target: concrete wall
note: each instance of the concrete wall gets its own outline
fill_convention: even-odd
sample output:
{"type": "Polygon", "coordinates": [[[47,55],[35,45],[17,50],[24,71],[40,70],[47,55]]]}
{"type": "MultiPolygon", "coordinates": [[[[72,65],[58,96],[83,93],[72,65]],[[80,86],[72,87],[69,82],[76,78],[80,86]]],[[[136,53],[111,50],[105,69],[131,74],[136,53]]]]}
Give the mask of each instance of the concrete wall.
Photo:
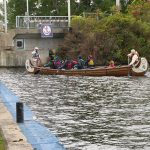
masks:
{"type": "Polygon", "coordinates": [[[17,30],[17,33],[16,30],[11,30],[6,34],[2,32],[0,34],[0,67],[23,67],[25,64],[26,59],[31,58],[31,53],[36,45],[36,47],[39,47],[40,51],[41,59],[42,57],[42,63],[45,64],[48,56],[48,48],[56,48],[61,44],[63,43],[63,37],[61,36],[55,36],[52,38],[41,38],[39,33],[27,32],[26,32],[19,34],[17,30]],[[23,42],[23,47],[19,48],[17,46],[17,40],[22,40],[23,42]]]}
{"type": "MultiPolygon", "coordinates": [[[[63,39],[62,38],[60,39],[61,38],[55,39],[40,39],[36,38],[38,39],[24,39],[24,48],[22,49],[17,48],[16,45],[15,46],[14,44],[15,50],[14,49],[15,55],[16,58],[14,59],[17,61],[15,65],[24,66],[25,60],[29,58],[31,59],[31,54],[34,48],[34,47],[38,47],[39,48],[39,52],[41,57],[42,63],[45,64],[47,60],[48,56],[48,49],[50,48],[54,49],[58,47],[59,45],[63,43],[63,39]]],[[[15,39],[14,42],[16,44],[15,40],[16,41],[18,39],[15,39]]]]}
{"type": "MultiPolygon", "coordinates": [[[[26,59],[31,59],[31,52],[33,51],[29,50],[25,50],[23,51],[0,51],[0,67],[21,67],[25,66],[25,63],[26,59]]],[[[45,64],[48,57],[48,50],[40,50],[40,54],[42,59],[42,63],[45,64]]]]}
{"type": "MultiPolygon", "coordinates": [[[[30,109],[29,107],[24,104],[23,105],[24,116],[23,119],[23,123],[18,123],[19,128],[26,138],[27,139],[25,139],[17,144],[17,143],[12,142],[12,139],[15,140],[19,140],[20,136],[20,133],[18,136],[16,133],[17,129],[11,124],[10,124],[6,126],[4,132],[5,130],[4,135],[8,134],[11,137],[6,139],[10,140],[8,142],[9,146],[8,145],[7,149],[12,150],[28,150],[29,148],[28,146],[24,144],[24,140],[28,139],[26,140],[31,144],[33,149],[36,150],[66,150],[63,145],[59,142],[58,138],[47,128],[43,125],[37,121],[32,118],[36,118],[35,117],[33,113],[30,109]],[[19,147],[19,143],[23,145],[21,146],[24,146],[24,148],[19,147]],[[7,129],[8,131],[7,127],[11,128],[10,129],[8,132],[7,129]],[[14,133],[12,134],[12,130],[14,129],[14,133]],[[15,136],[14,138],[11,136],[13,135],[15,136]],[[10,146],[12,146],[12,147],[8,147],[10,146]],[[9,132],[10,130],[10,134],[9,132]]],[[[15,122],[16,120],[17,122],[16,109],[16,103],[19,102],[19,97],[18,97],[9,89],[2,83],[0,81],[0,97],[3,102],[12,116],[15,122]]]]}
{"type": "MultiPolygon", "coordinates": [[[[16,50],[18,51],[29,50],[33,50],[35,46],[39,48],[41,52],[44,50],[48,50],[48,48],[57,48],[61,43],[62,45],[63,39],[24,39],[24,49],[17,49],[16,47],[16,50]]],[[[16,45],[16,41],[15,43],[16,45]]],[[[15,48],[16,46],[15,44],[15,48]]]]}

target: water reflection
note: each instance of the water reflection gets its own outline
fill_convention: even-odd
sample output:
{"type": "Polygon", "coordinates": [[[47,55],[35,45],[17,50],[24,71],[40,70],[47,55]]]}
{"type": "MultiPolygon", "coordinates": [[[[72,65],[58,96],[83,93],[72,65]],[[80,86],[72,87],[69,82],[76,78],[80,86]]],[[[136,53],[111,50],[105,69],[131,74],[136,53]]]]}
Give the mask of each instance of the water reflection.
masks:
{"type": "Polygon", "coordinates": [[[9,69],[0,69],[1,74],[0,79],[19,96],[21,100],[29,106],[35,112],[37,119],[48,127],[52,132],[56,134],[68,150],[140,150],[150,150],[150,139],[149,135],[150,129],[150,80],[150,72],[148,72],[147,77],[119,77],[121,78],[113,77],[77,77],[55,76],[46,76],[26,74],[23,69],[19,70],[9,69]]]}

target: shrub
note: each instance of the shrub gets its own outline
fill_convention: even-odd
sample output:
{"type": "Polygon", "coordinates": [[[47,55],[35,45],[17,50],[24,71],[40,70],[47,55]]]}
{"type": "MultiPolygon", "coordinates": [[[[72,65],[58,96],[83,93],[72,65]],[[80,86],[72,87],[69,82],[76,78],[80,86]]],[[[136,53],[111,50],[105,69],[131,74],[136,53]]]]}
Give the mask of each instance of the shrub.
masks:
{"type": "Polygon", "coordinates": [[[132,48],[136,49],[142,56],[150,57],[150,27],[148,23],[138,20],[132,15],[128,14],[124,15],[120,13],[116,13],[118,14],[111,15],[107,17],[102,18],[101,20],[97,20],[93,18],[89,18],[77,17],[72,20],[72,22],[73,32],[68,34],[65,39],[64,46],[71,50],[72,49],[77,49],[79,53],[78,54],[86,55],[91,54],[94,56],[95,60],[98,64],[105,64],[108,60],[113,58],[116,61],[120,64],[127,64],[127,55],[132,48]]]}

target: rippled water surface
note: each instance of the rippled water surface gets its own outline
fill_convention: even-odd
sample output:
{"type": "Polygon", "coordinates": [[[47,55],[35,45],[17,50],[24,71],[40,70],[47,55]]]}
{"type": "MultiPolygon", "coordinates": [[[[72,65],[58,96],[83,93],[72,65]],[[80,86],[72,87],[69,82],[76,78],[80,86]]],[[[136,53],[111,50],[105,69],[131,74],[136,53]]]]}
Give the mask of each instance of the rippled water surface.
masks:
{"type": "Polygon", "coordinates": [[[27,74],[24,69],[0,69],[0,80],[19,96],[22,102],[26,103],[36,115],[37,119],[50,129],[53,133],[57,135],[62,144],[64,144],[67,150],[150,150],[150,72],[147,73],[146,77],[82,77],[50,76],[35,75],[27,74]]]}

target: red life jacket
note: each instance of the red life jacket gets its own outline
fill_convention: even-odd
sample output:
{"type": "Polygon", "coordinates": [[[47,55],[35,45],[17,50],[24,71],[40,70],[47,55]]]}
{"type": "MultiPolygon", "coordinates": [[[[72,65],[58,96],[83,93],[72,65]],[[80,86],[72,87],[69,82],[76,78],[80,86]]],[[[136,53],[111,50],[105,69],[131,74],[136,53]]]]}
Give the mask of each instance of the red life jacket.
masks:
{"type": "Polygon", "coordinates": [[[67,69],[72,69],[73,65],[71,61],[70,60],[67,64],[67,69]]]}

